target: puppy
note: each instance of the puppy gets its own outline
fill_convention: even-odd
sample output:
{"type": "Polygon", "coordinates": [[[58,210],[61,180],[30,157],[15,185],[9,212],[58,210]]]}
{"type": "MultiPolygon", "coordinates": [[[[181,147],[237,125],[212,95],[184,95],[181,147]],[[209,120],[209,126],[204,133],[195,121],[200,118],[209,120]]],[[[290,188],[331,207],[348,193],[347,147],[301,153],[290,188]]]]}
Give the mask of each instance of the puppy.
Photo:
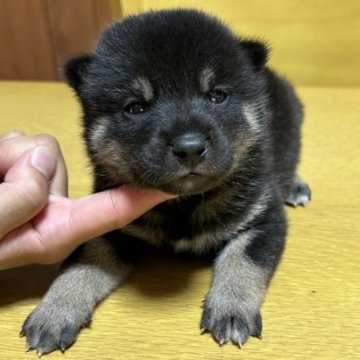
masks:
{"type": "Polygon", "coordinates": [[[64,67],[65,77],[82,104],[84,136],[95,174],[95,193],[127,182],[179,195],[176,199],[159,205],[126,227],[93,240],[79,248],[64,265],[62,273],[54,282],[42,302],[25,321],[22,332],[27,338],[27,349],[36,349],[40,355],[58,349],[64,351],[74,342],[79,331],[89,323],[96,305],[122,283],[148,246],[170,248],[177,252],[189,252],[202,256],[214,256],[213,282],[206,297],[201,323],[202,332],[210,332],[219,345],[231,340],[241,347],[250,336],[261,337],[262,321],[260,310],[267,288],[283,252],[287,228],[283,204],[304,205],[310,200],[310,189],[296,174],[300,145],[300,129],[303,115],[302,106],[290,84],[266,67],[268,48],[263,42],[238,38],[218,20],[201,12],[190,10],[169,10],[129,17],[112,25],[102,34],[94,54],[70,60],[64,67]]]}

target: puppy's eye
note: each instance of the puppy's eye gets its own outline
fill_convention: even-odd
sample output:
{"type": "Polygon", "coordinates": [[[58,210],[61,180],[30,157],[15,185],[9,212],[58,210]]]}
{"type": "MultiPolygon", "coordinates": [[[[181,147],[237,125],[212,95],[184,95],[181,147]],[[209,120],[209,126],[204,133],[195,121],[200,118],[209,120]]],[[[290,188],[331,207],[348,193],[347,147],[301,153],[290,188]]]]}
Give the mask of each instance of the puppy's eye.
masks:
{"type": "Polygon", "coordinates": [[[138,103],[132,103],[130,104],[129,104],[124,107],[124,111],[132,115],[138,115],[144,113],[144,112],[146,108],[146,104],[138,103]]]}
{"type": "Polygon", "coordinates": [[[207,94],[207,96],[208,100],[212,102],[212,103],[219,104],[225,101],[228,96],[228,94],[225,90],[219,89],[215,89],[211,91],[207,94]]]}

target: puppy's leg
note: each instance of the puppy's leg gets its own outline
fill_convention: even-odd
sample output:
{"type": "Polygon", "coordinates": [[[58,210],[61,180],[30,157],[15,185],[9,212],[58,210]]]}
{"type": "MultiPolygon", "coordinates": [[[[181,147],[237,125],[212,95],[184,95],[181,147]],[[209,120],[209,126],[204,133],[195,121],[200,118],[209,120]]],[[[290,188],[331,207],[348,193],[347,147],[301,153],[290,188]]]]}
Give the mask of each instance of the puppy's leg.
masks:
{"type": "Polygon", "coordinates": [[[57,349],[63,351],[74,342],[79,331],[90,322],[95,306],[115,288],[119,285],[131,270],[132,266],[124,262],[114,253],[114,249],[106,239],[99,238],[84,245],[76,261],[67,266],[62,273],[53,283],[43,300],[25,321],[21,333],[27,337],[27,349],[37,349],[39,356],[57,349]]]}
{"type": "Polygon", "coordinates": [[[285,220],[280,212],[280,223],[274,224],[270,223],[242,232],[229,242],[215,261],[212,286],[206,298],[201,326],[203,332],[211,332],[215,340],[222,345],[230,339],[241,347],[247,340],[249,336],[261,337],[262,329],[262,321],[260,309],[267,287],[283,251],[286,228],[285,220]]]}
{"type": "Polygon", "coordinates": [[[296,175],[294,178],[293,182],[285,201],[286,204],[295,207],[299,205],[304,206],[311,200],[311,191],[309,186],[302,180],[300,176],[296,175]]]}

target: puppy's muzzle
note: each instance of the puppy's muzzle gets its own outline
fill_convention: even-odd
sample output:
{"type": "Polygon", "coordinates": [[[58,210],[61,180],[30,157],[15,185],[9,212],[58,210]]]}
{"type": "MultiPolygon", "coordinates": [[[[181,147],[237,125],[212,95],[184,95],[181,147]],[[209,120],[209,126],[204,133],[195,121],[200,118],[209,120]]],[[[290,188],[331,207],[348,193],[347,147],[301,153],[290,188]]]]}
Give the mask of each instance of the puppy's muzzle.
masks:
{"type": "Polygon", "coordinates": [[[173,153],[180,162],[187,167],[191,169],[195,168],[198,165],[205,160],[208,151],[205,137],[201,134],[197,133],[187,133],[180,136],[176,137],[173,141],[171,145],[173,153]]]}

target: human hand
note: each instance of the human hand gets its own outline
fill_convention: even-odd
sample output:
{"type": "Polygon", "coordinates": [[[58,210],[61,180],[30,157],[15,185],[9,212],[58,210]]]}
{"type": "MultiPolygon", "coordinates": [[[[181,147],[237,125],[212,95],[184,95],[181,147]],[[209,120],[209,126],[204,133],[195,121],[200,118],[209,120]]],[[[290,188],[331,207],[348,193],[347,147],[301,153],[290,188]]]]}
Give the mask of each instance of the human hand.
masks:
{"type": "Polygon", "coordinates": [[[159,203],[174,196],[155,190],[143,189],[128,185],[76,199],[68,199],[67,194],[67,175],[65,163],[59,146],[56,140],[48,135],[25,136],[19,132],[10,132],[0,137],[0,269],[4,269],[32,263],[47,264],[53,263],[64,259],[77,247],[82,243],[90,239],[110,231],[124,226],[159,203]]]}

